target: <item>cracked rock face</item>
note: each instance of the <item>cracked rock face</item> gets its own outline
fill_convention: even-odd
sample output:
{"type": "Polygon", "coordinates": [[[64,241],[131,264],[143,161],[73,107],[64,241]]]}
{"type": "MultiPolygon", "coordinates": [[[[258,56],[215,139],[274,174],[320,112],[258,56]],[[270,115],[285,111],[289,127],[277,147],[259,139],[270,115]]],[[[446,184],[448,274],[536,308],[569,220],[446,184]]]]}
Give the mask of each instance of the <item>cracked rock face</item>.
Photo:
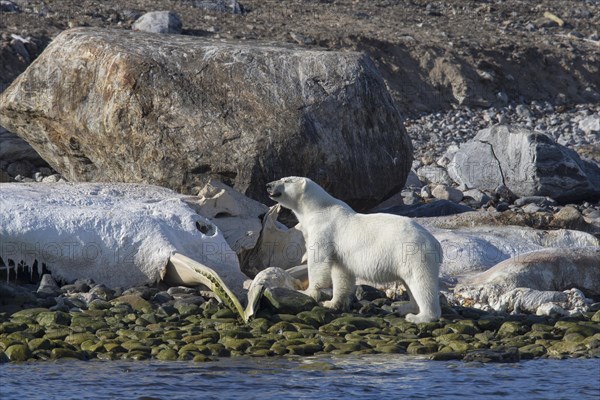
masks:
{"type": "Polygon", "coordinates": [[[185,192],[215,177],[252,198],[266,201],[265,184],[286,175],[310,176],[335,196],[360,209],[369,208],[402,188],[412,162],[412,149],[400,115],[379,73],[368,57],[360,53],[315,50],[266,42],[231,42],[188,36],[171,36],[92,28],[78,28],[61,33],[35,62],[0,97],[0,123],[27,140],[46,161],[70,181],[98,181],[152,183],[185,192]]]}
{"type": "Polygon", "coordinates": [[[448,169],[449,173],[454,180],[469,187],[492,191],[501,185],[505,185],[518,196],[548,196],[562,203],[586,200],[595,200],[600,198],[600,166],[590,161],[582,160],[576,152],[554,142],[552,138],[542,133],[529,130],[523,127],[500,125],[481,130],[473,139],[460,147],[448,169]]]}

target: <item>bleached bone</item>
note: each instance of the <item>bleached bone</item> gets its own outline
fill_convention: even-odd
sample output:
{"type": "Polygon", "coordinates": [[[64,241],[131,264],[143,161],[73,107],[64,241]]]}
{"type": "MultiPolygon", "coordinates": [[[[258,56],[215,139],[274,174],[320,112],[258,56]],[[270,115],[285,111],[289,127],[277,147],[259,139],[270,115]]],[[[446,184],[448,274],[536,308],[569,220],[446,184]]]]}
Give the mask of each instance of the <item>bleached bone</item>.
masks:
{"type": "MultiPolygon", "coordinates": [[[[198,213],[208,218],[219,228],[229,245],[238,255],[239,259],[246,259],[248,254],[256,245],[262,229],[262,217],[268,210],[267,206],[247,197],[219,181],[212,180],[200,190],[197,197],[193,196],[185,198],[186,202],[198,213]]],[[[242,263],[242,271],[246,272],[246,266],[242,263]]]]}
{"type": "Polygon", "coordinates": [[[201,284],[205,285],[216,294],[219,299],[233,311],[236,312],[246,321],[253,315],[255,304],[260,294],[252,294],[256,299],[250,302],[252,311],[247,315],[241,303],[238,298],[227,286],[214,270],[182,254],[176,253],[170,257],[162,278],[167,284],[174,285],[194,285],[201,284]]]}
{"type": "Polygon", "coordinates": [[[249,253],[247,257],[241,259],[244,271],[255,274],[269,267],[278,267],[285,270],[297,266],[306,262],[306,251],[304,238],[299,224],[294,227],[288,228],[276,220],[281,210],[281,206],[278,204],[269,209],[263,219],[260,237],[253,251],[249,253]]]}
{"type": "Polygon", "coordinates": [[[182,200],[182,196],[168,189],[149,185],[73,183],[33,184],[0,184],[0,256],[4,262],[8,277],[11,269],[27,266],[33,271],[35,264],[40,274],[43,265],[57,278],[72,281],[78,278],[88,278],[111,287],[129,287],[155,283],[161,278],[172,255],[180,253],[213,269],[237,297],[244,296],[243,283],[247,278],[240,270],[238,259],[216,227],[204,217],[196,213],[182,200]]]}

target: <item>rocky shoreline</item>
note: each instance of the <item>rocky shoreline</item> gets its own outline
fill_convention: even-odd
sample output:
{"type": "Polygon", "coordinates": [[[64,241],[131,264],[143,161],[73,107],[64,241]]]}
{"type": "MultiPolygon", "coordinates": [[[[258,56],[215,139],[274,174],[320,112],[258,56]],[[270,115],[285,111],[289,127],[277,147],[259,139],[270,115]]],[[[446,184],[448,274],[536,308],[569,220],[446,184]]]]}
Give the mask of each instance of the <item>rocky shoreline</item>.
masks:
{"type": "MultiPolygon", "coordinates": [[[[173,3],[128,1],[111,9],[108,1],[88,14],[69,2],[48,6],[41,1],[1,1],[8,22],[0,22],[0,57],[10,68],[0,70],[1,92],[38,56],[38,64],[15,81],[26,88],[46,85],[57,97],[12,88],[11,107],[1,106],[5,126],[34,142],[54,166],[73,181],[137,182],[141,175],[151,173],[144,181],[192,194],[185,212],[204,216],[207,223],[190,225],[192,233],[223,232],[222,244],[237,257],[233,266],[250,277],[269,266],[302,268],[301,259],[275,259],[267,244],[278,241],[304,245],[299,230],[279,223],[277,211],[255,201],[264,196],[263,167],[297,170],[308,165],[334,165],[337,175],[324,174],[341,191],[340,197],[367,212],[381,211],[413,217],[437,235],[450,262],[444,265],[443,317],[435,323],[413,324],[393,313],[404,297],[359,284],[351,312],[336,314],[290,288],[266,288],[253,319],[245,323],[213,293],[198,288],[155,286],[111,288],[84,278],[59,287],[39,260],[25,272],[24,261],[4,258],[0,274],[12,282],[0,284],[0,363],[66,359],[212,361],[221,357],[368,354],[392,353],[428,356],[433,360],[508,362],[537,358],[600,357],[600,303],[596,257],[600,235],[600,112],[597,71],[597,5],[588,2],[571,10],[559,1],[548,0],[534,8],[494,1],[472,10],[465,6],[387,2],[243,2],[179,2],[166,21],[152,20],[149,27],[134,22],[149,8],[173,3]],[[115,98],[124,100],[111,125],[93,105],[82,118],[80,104],[108,104],[107,114],[117,103],[72,88],[103,81],[74,70],[75,80],[52,81],[30,72],[45,62],[51,65],[61,57],[39,55],[53,37],[72,27],[47,47],[59,56],[73,56],[58,66],[79,65],[81,54],[64,37],[87,36],[86,51],[97,51],[102,36],[109,52],[128,39],[138,51],[146,45],[146,59],[122,60],[123,82],[113,79],[115,98]],[[178,88],[167,72],[143,83],[137,68],[168,48],[159,67],[187,76],[207,75],[178,88]],[[475,164],[477,168],[495,167],[474,184],[458,163],[481,152],[481,143],[492,146],[488,159],[475,164]],[[211,54],[229,40],[220,53],[236,62],[211,61],[197,72],[199,58],[182,71],[180,64],[192,54],[211,54]],[[268,67],[273,59],[287,60],[318,53],[320,61],[295,77],[296,61],[283,63],[283,68],[268,67]],[[241,194],[226,186],[201,186],[211,173],[232,187],[239,172],[258,174],[237,187],[241,194]],[[263,143],[264,131],[282,134],[272,155],[260,146],[250,152],[248,143],[263,143]],[[214,149],[207,149],[197,133],[211,119],[221,124],[212,131],[214,149]],[[159,93],[189,93],[188,100],[170,106],[165,95],[146,103],[147,96],[159,93]],[[381,113],[381,144],[373,142],[373,114],[381,113]],[[275,41],[260,59],[254,39],[275,41]],[[247,155],[251,162],[234,166],[229,154],[247,155]],[[449,288],[471,274],[478,285],[449,288]],[[167,25],[161,37],[136,31],[155,31],[154,23],[167,25]],[[214,110],[199,100],[213,89],[214,110]],[[218,90],[227,86],[245,88],[234,96],[218,90]],[[335,79],[321,72],[349,66],[335,79]],[[305,130],[310,133],[317,154],[303,142],[305,130]],[[536,270],[553,271],[547,281],[534,277],[536,270]],[[283,76],[262,82],[262,69],[283,76]],[[121,166],[135,163],[138,169],[124,176],[121,166]],[[500,154],[509,138],[514,146],[503,159],[500,154]],[[180,121],[163,121],[162,117],[180,112],[180,121]],[[126,92],[130,77],[141,92],[126,92]],[[148,154],[139,156],[141,131],[148,154]],[[225,65],[237,65],[231,74],[220,75],[225,65]],[[362,128],[365,134],[354,142],[353,134],[362,128]],[[307,153],[298,156],[290,140],[307,153]],[[105,144],[116,144],[122,159],[105,144]],[[165,180],[153,180],[162,167],[165,180]],[[331,102],[330,93],[347,93],[331,102]],[[189,160],[182,161],[182,149],[189,151],[189,160]],[[346,50],[365,52],[371,60],[346,50]],[[181,177],[191,178],[182,191],[181,177]],[[64,104],[64,115],[52,114],[64,104]],[[497,266],[488,276],[478,273],[497,266]],[[471,33],[471,19],[480,21],[471,33]],[[130,110],[139,98],[139,112],[130,110]],[[62,121],[49,128],[45,121],[62,121]],[[249,180],[257,187],[246,191],[249,180]],[[240,51],[249,57],[240,63],[240,51]],[[282,96],[264,96],[263,90],[282,96]],[[170,150],[173,160],[163,161],[170,150]],[[154,132],[168,132],[153,139],[154,132]]],[[[33,182],[55,184],[39,190],[45,200],[65,182],[27,143],[0,127],[0,182],[21,183],[4,187],[25,189],[33,182]]],[[[80,194],[88,208],[98,190],[80,194]]],[[[56,200],[43,212],[59,214],[56,200]]],[[[57,277],[64,265],[47,265],[57,277]]],[[[97,92],[106,98],[107,85],[99,85],[97,92]]],[[[21,222],[39,211],[34,205],[21,222]]],[[[13,221],[3,220],[0,228],[6,229],[13,221]]],[[[74,268],[76,277],[91,277],[74,268]]],[[[160,259],[161,278],[167,261],[160,259]]],[[[95,272],[109,271],[105,262],[95,272]]],[[[125,267],[113,275],[129,274],[125,267]]]]}
{"type": "Polygon", "coordinates": [[[0,362],[44,361],[61,359],[98,360],[191,360],[199,362],[212,361],[222,357],[252,356],[259,357],[332,354],[396,354],[425,355],[434,360],[459,360],[481,362],[516,362],[520,360],[543,358],[600,357],[600,303],[591,304],[590,311],[576,316],[557,318],[542,316],[488,312],[468,307],[444,306],[442,318],[438,322],[413,324],[394,314],[391,310],[400,303],[386,297],[384,293],[368,286],[359,285],[352,312],[338,314],[282,290],[264,297],[257,317],[244,325],[234,313],[208,293],[185,287],[172,287],[165,291],[154,287],[140,287],[115,291],[87,280],[79,280],[73,284],[34,294],[25,287],[8,284],[0,285],[2,303],[0,315],[0,362]]]}

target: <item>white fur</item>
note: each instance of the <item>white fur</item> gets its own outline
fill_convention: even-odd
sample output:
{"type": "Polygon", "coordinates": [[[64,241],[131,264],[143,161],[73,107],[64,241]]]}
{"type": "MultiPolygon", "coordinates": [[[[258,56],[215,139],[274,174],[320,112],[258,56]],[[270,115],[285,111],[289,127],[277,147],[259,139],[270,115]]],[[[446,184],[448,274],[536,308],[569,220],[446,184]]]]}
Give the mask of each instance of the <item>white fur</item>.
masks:
{"type": "Polygon", "coordinates": [[[438,285],[439,267],[442,260],[441,247],[435,238],[424,228],[408,218],[389,214],[358,214],[342,201],[334,198],[311,179],[299,177],[287,177],[268,184],[267,189],[272,199],[294,212],[303,228],[308,256],[309,287],[306,292],[318,302],[321,288],[333,286],[333,300],[323,303],[327,307],[341,309],[347,308],[357,277],[376,283],[403,282],[408,289],[410,301],[398,311],[410,322],[427,322],[437,320],[441,316],[438,285]]]}

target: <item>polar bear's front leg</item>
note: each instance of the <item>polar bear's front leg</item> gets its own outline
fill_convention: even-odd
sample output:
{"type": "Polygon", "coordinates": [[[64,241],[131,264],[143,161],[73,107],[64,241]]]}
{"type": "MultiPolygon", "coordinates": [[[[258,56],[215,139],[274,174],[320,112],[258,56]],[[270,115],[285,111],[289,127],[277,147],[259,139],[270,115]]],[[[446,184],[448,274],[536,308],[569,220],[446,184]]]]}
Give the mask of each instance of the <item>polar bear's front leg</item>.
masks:
{"type": "Polygon", "coordinates": [[[332,300],[324,302],[323,307],[330,308],[337,310],[345,310],[349,308],[350,304],[350,297],[354,291],[356,279],[349,271],[338,265],[334,265],[331,270],[331,275],[333,287],[333,295],[332,300]]]}
{"type": "Polygon", "coordinates": [[[317,263],[308,262],[308,276],[309,284],[307,289],[301,292],[311,297],[316,301],[319,302],[321,297],[321,289],[327,288],[331,286],[332,279],[331,265],[325,262],[317,263]]]}

